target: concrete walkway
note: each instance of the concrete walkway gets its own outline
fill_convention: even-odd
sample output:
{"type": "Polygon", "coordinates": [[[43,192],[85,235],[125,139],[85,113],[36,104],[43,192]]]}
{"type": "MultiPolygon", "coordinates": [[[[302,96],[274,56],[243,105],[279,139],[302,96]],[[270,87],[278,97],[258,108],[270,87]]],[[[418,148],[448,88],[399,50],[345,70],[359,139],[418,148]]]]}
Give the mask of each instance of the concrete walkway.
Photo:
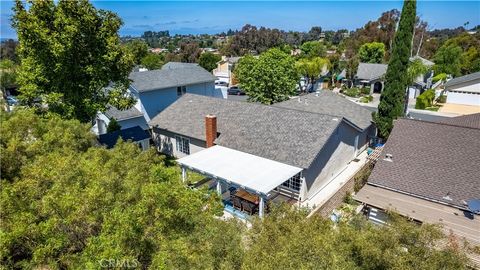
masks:
{"type": "Polygon", "coordinates": [[[364,151],[356,158],[360,160],[358,162],[352,161],[345,167],[343,171],[328,181],[318,192],[301,203],[300,206],[309,208],[313,209],[312,212],[315,212],[337,192],[341,188],[366,164],[367,160],[367,151],[364,151]]]}

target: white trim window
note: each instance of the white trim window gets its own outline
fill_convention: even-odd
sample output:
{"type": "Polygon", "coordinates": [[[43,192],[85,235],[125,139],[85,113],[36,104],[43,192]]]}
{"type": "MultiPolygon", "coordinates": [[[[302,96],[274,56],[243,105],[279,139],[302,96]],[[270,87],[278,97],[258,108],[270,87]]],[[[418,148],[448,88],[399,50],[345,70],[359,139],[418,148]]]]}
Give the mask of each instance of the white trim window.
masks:
{"type": "Polygon", "coordinates": [[[177,96],[181,96],[185,94],[186,92],[186,86],[178,86],[177,89],[177,96]]]}
{"type": "Polygon", "coordinates": [[[189,148],[190,140],[187,138],[179,136],[175,136],[176,144],[176,150],[179,152],[189,155],[190,153],[190,146],[189,148]]]}
{"type": "Polygon", "coordinates": [[[302,182],[301,176],[302,174],[300,171],[299,173],[295,175],[283,183],[282,186],[296,191],[300,191],[301,186],[302,182]]]}

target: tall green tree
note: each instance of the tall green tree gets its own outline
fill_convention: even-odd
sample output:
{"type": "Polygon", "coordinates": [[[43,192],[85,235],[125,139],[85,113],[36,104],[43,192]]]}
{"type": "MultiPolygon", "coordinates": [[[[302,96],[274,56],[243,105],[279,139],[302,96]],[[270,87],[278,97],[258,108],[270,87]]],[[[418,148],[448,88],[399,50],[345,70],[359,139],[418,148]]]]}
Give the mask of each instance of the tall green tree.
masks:
{"type": "Polygon", "coordinates": [[[358,53],[359,58],[361,62],[366,63],[381,63],[383,60],[385,53],[385,44],[380,42],[374,42],[370,43],[366,43],[361,46],[358,53]]]}
{"type": "Polygon", "coordinates": [[[294,60],[290,55],[285,53],[279,49],[275,48],[267,51],[261,54],[258,59],[250,55],[245,56],[240,60],[235,69],[235,76],[238,80],[241,86],[249,96],[250,101],[259,102],[265,104],[271,104],[282,101],[287,100],[290,96],[295,94],[295,90],[299,77],[294,60]]]}
{"type": "Polygon", "coordinates": [[[199,59],[199,65],[210,72],[217,67],[217,63],[221,60],[221,57],[218,55],[214,54],[210,52],[202,53],[199,59]]]}
{"type": "Polygon", "coordinates": [[[160,69],[163,66],[164,62],[164,57],[160,54],[152,53],[148,53],[146,56],[141,59],[141,65],[150,70],[160,69]]]}
{"type": "Polygon", "coordinates": [[[413,33],[416,15],[416,0],[405,0],[402,11],[398,29],[395,35],[392,52],[385,78],[385,88],[381,95],[377,113],[373,117],[379,131],[379,135],[384,138],[388,137],[393,127],[393,120],[403,115],[404,111],[404,102],[406,93],[406,89],[408,85],[408,69],[411,50],[413,33]]]}
{"type": "Polygon", "coordinates": [[[129,108],[134,104],[134,100],[127,93],[129,82],[128,76],[134,64],[132,55],[121,46],[118,31],[123,21],[114,13],[103,10],[98,10],[87,0],[80,0],[76,1],[64,0],[27,1],[28,7],[23,1],[17,0],[14,7],[13,26],[17,32],[19,42],[18,53],[21,63],[18,78],[21,102],[29,106],[34,106],[40,97],[42,103],[46,103],[49,111],[59,114],[66,118],[75,118],[85,122],[91,121],[98,111],[105,111],[109,104],[121,109],[129,108]],[[111,86],[109,91],[103,90],[107,85],[111,86]]]}
{"type": "Polygon", "coordinates": [[[108,269],[115,269],[125,262],[138,269],[239,269],[242,260],[241,235],[242,227],[235,222],[225,222],[214,217],[222,213],[222,205],[217,195],[206,190],[192,190],[183,185],[178,167],[166,167],[164,158],[153,150],[141,151],[136,144],[119,142],[112,150],[94,146],[93,135],[89,130],[89,126],[76,120],[63,120],[58,117],[47,119],[28,111],[16,111],[9,114],[1,113],[0,140],[2,148],[0,206],[0,215],[2,219],[0,226],[0,264],[7,269],[101,269],[113,262],[108,269]],[[4,157],[6,151],[11,161],[6,165],[4,157]],[[12,171],[12,163],[18,170],[12,171]]]}
{"type": "Polygon", "coordinates": [[[308,78],[309,82],[311,84],[315,83],[316,79],[318,79],[322,72],[327,71],[330,66],[330,64],[329,60],[325,58],[316,57],[311,59],[303,58],[297,61],[296,64],[297,69],[300,74],[308,78]]]}
{"type": "Polygon", "coordinates": [[[323,43],[319,41],[310,41],[303,43],[300,47],[300,48],[304,56],[309,58],[318,57],[325,57],[326,55],[326,48],[324,44],[323,46],[323,43]]]}
{"type": "Polygon", "coordinates": [[[145,42],[141,40],[136,39],[125,44],[127,48],[133,56],[134,58],[135,64],[140,64],[143,57],[147,56],[148,52],[148,44],[145,42]]]}
{"type": "Polygon", "coordinates": [[[434,58],[435,65],[434,68],[436,74],[443,73],[450,74],[456,77],[461,75],[461,69],[463,61],[462,50],[459,46],[452,44],[448,45],[445,45],[440,48],[435,55],[434,58]]]}

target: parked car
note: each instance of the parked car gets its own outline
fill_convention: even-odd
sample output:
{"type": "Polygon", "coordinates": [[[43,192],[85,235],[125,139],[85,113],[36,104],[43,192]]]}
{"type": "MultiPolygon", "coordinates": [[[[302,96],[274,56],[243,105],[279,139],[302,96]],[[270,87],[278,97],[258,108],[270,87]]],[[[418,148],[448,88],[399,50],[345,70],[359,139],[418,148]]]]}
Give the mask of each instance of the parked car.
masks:
{"type": "Polygon", "coordinates": [[[218,86],[223,86],[228,87],[228,83],[224,81],[217,81],[219,80],[215,81],[215,85],[218,86]]]}
{"type": "Polygon", "coordinates": [[[245,95],[245,92],[237,86],[233,86],[229,88],[227,92],[228,92],[228,95],[245,95]]]}
{"type": "Polygon", "coordinates": [[[19,104],[18,103],[18,99],[17,101],[16,97],[12,96],[7,96],[6,98],[7,104],[11,106],[19,104]]]}

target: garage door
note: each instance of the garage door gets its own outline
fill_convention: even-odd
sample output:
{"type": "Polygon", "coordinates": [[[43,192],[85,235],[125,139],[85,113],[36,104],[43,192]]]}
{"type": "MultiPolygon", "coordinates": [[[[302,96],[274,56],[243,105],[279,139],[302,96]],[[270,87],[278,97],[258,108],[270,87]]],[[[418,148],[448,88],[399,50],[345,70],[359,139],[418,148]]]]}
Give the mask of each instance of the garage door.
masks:
{"type": "Polygon", "coordinates": [[[473,105],[480,106],[480,95],[478,94],[467,93],[463,92],[464,93],[458,92],[448,92],[447,97],[447,103],[461,104],[468,105],[473,105]]]}

